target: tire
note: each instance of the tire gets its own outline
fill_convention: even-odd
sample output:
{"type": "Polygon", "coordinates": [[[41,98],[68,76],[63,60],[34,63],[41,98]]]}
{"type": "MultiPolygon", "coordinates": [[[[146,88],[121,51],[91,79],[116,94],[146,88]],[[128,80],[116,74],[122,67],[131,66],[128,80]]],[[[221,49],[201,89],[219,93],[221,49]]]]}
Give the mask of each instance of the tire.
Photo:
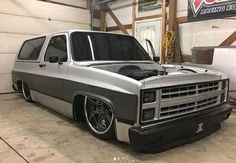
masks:
{"type": "Polygon", "coordinates": [[[33,100],[32,101],[30,90],[26,82],[22,82],[22,91],[24,98],[27,102],[32,102],[33,100]]]}
{"type": "Polygon", "coordinates": [[[85,97],[84,108],[84,113],[86,122],[89,127],[92,134],[98,138],[105,140],[114,138],[115,133],[114,130],[114,113],[112,108],[108,103],[98,99],[90,97],[85,97]]]}

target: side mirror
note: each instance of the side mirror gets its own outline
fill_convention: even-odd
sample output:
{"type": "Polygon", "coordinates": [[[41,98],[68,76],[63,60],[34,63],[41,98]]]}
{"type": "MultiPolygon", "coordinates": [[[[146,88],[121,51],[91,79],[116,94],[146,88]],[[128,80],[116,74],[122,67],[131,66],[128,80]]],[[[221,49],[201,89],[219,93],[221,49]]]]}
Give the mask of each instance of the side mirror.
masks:
{"type": "Polygon", "coordinates": [[[58,63],[59,61],[59,57],[57,56],[50,56],[49,59],[49,63],[58,63]]]}
{"type": "Polygon", "coordinates": [[[158,57],[154,56],[153,59],[153,61],[158,62],[160,61],[160,57],[158,57]]]}
{"type": "Polygon", "coordinates": [[[160,61],[160,57],[157,56],[154,48],[151,41],[149,39],[145,39],[147,47],[149,53],[151,53],[153,57],[153,61],[158,62],[160,61]]]}

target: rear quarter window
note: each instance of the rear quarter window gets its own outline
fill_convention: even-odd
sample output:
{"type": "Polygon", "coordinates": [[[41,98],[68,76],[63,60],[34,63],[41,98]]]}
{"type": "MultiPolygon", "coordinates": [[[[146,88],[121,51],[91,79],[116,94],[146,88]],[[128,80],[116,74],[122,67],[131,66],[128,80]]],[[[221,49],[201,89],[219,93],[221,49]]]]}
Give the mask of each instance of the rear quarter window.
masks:
{"type": "Polygon", "coordinates": [[[37,38],[25,41],[22,47],[21,48],[20,52],[18,56],[18,59],[25,60],[37,60],[38,58],[43,45],[46,37],[39,37],[41,38],[37,38]]]}

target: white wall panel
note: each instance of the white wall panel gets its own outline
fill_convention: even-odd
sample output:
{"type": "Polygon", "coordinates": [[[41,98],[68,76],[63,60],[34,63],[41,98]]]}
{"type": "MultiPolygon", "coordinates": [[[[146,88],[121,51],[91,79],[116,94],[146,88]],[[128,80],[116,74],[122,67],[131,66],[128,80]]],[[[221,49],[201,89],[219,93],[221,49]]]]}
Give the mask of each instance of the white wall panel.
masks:
{"type": "Polygon", "coordinates": [[[11,84],[12,82],[11,74],[0,74],[0,85],[1,83],[0,88],[0,93],[11,92],[13,91],[11,84]]]}
{"type": "Polygon", "coordinates": [[[13,65],[14,65],[14,61],[16,56],[16,54],[12,53],[14,54],[1,54],[0,57],[0,67],[1,67],[0,71],[0,75],[3,74],[11,73],[13,65]],[[3,65],[5,66],[2,66],[3,65]]]}
{"type": "Polygon", "coordinates": [[[182,12],[186,14],[185,16],[187,16],[188,4],[188,0],[177,0],[177,13],[182,12]]]}
{"type": "Polygon", "coordinates": [[[73,5],[81,7],[86,8],[87,4],[86,1],[88,0],[53,0],[53,1],[62,3],[67,4],[73,5]]]}
{"type": "Polygon", "coordinates": [[[181,24],[179,30],[180,28],[180,40],[182,53],[186,55],[191,55],[191,50],[193,47],[212,46],[218,46],[229,36],[235,31],[236,21],[236,20],[226,19],[214,19],[216,20],[211,20],[196,22],[181,24]]]}
{"type": "MultiPolygon", "coordinates": [[[[132,24],[132,0],[120,0],[122,1],[112,3],[112,5],[110,7],[116,16],[120,21],[121,23],[125,25],[128,24],[132,24]],[[122,6],[126,6],[123,8],[118,8],[122,6]]],[[[107,23],[108,27],[114,26],[118,26],[117,25],[114,21],[107,12],[107,23]]]]}
{"type": "Polygon", "coordinates": [[[0,33],[0,57],[2,53],[3,54],[8,53],[12,53],[16,54],[20,48],[21,45],[23,41],[24,40],[28,39],[32,37],[32,35],[26,35],[14,34],[4,33],[0,33]]]}
{"type": "Polygon", "coordinates": [[[0,14],[0,20],[6,23],[1,23],[0,26],[0,32],[5,33],[3,32],[16,33],[31,34],[35,35],[39,35],[43,33],[46,33],[53,32],[61,30],[72,29],[78,28],[79,29],[88,29],[88,24],[77,23],[73,23],[60,21],[50,21],[43,19],[34,18],[18,16],[2,14],[0,14]]]}
{"type": "MultiPolygon", "coordinates": [[[[47,19],[49,18],[57,20],[65,21],[69,21],[81,23],[85,23],[89,24],[90,22],[90,15],[88,10],[81,10],[76,8],[68,7],[60,5],[50,3],[42,2],[35,0],[0,0],[0,13],[5,14],[5,13],[10,14],[22,16],[27,16],[35,18],[42,18],[47,19]]],[[[80,1],[82,0],[77,0],[80,1]]]]}
{"type": "Polygon", "coordinates": [[[236,20],[222,19],[214,19],[216,20],[212,20],[197,22],[193,23],[193,46],[197,47],[200,46],[218,46],[229,36],[235,31],[236,21],[236,20]]]}
{"type": "Polygon", "coordinates": [[[190,55],[191,54],[191,50],[193,46],[193,34],[192,32],[193,28],[193,24],[189,23],[185,23],[187,24],[182,24],[179,26],[180,38],[180,43],[182,54],[186,55],[190,55]]]}
{"type": "MultiPolygon", "coordinates": [[[[14,62],[15,57],[20,47],[24,40],[33,37],[33,36],[53,32],[70,29],[90,29],[90,12],[87,10],[64,6],[50,3],[42,2],[35,0],[0,0],[0,65],[0,93],[12,91],[11,84],[11,72],[14,62]]],[[[68,3],[77,6],[86,7],[86,0],[65,0],[64,3],[68,3]]]]}

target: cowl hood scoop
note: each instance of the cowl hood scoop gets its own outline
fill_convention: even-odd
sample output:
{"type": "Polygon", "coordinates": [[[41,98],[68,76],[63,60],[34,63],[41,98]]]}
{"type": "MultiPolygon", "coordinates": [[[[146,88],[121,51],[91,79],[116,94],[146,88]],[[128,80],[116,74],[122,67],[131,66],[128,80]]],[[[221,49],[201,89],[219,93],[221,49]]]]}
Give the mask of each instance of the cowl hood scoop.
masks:
{"type": "Polygon", "coordinates": [[[166,71],[154,69],[142,69],[142,68],[138,66],[128,65],[129,66],[125,66],[121,67],[117,73],[122,75],[127,76],[136,80],[142,80],[153,76],[157,76],[161,75],[161,76],[169,74],[166,71]]]}
{"type": "Polygon", "coordinates": [[[156,63],[151,62],[147,63],[119,63],[113,64],[115,63],[103,65],[93,65],[92,67],[101,69],[105,70],[119,74],[126,76],[139,81],[153,76],[159,76],[168,75],[167,71],[165,71],[165,68],[158,64],[156,63]]]}

